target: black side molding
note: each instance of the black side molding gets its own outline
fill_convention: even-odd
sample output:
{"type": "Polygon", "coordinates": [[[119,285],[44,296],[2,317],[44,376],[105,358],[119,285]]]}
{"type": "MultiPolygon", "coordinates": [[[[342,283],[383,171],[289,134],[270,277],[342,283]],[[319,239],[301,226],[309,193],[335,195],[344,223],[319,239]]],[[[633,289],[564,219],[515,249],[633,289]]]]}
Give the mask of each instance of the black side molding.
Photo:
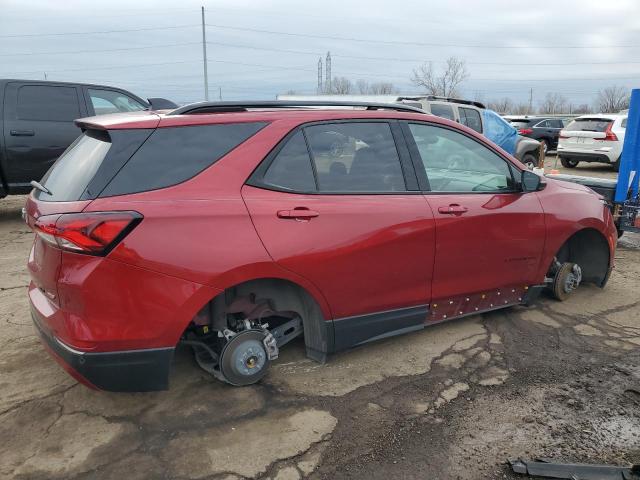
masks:
{"type": "Polygon", "coordinates": [[[333,321],[334,335],[334,352],[347,349],[354,346],[373,341],[417,330],[424,329],[427,317],[428,305],[417,306],[357,316],[341,318],[333,321]]]}

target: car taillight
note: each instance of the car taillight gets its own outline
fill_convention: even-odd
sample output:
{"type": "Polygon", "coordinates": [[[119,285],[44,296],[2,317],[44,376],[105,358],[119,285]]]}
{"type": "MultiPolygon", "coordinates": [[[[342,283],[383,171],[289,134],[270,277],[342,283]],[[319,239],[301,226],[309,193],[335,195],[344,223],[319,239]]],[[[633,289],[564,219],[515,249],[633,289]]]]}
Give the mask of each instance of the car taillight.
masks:
{"type": "Polygon", "coordinates": [[[518,130],[519,134],[524,135],[532,134],[533,132],[533,130],[528,128],[523,128],[518,130]]]}
{"type": "Polygon", "coordinates": [[[612,128],[613,122],[609,123],[604,132],[606,135],[604,139],[604,140],[609,141],[618,141],[618,139],[617,135],[613,132],[612,133],[612,128]]]}
{"type": "Polygon", "coordinates": [[[102,256],[110,252],[142,219],[142,215],[132,211],[120,211],[116,212],[94,212],[41,216],[36,220],[33,227],[35,232],[45,241],[62,249],[80,253],[102,256]]]}

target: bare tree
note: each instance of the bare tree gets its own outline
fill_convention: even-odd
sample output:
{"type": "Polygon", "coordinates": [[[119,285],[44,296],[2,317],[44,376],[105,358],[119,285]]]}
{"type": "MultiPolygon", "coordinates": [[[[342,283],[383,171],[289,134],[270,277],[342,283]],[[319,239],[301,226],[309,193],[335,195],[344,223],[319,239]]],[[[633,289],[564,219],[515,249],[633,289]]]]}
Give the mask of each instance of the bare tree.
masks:
{"type": "Polygon", "coordinates": [[[297,91],[292,89],[290,89],[285,92],[286,95],[297,95],[297,91]]]}
{"type": "Polygon", "coordinates": [[[367,81],[363,79],[358,79],[356,82],[356,88],[359,94],[365,94],[369,93],[370,86],[369,85],[368,81],[367,81]]]}
{"type": "Polygon", "coordinates": [[[573,108],[572,113],[581,114],[588,114],[593,112],[591,106],[585,103],[586,104],[580,104],[573,108]]]}
{"type": "Polygon", "coordinates": [[[344,77],[334,77],[332,81],[330,94],[345,95],[352,93],[353,89],[353,84],[348,78],[344,77]]]}
{"type": "Polygon", "coordinates": [[[604,113],[616,113],[629,107],[630,94],[627,88],[616,86],[610,86],[599,91],[596,100],[596,106],[598,111],[604,113]]]}
{"type": "Polygon", "coordinates": [[[489,109],[493,110],[499,113],[508,114],[513,110],[513,103],[511,99],[505,96],[504,98],[497,100],[490,101],[487,105],[489,109]]]}
{"type": "Polygon", "coordinates": [[[399,90],[392,83],[388,82],[376,82],[371,84],[367,81],[363,79],[360,79],[355,82],[355,88],[359,94],[382,95],[390,95],[395,93],[399,93],[399,90]]]}
{"type": "Polygon", "coordinates": [[[446,62],[446,66],[442,72],[438,74],[434,69],[432,62],[421,65],[418,69],[414,69],[411,80],[415,85],[425,88],[427,94],[450,97],[454,97],[459,95],[459,87],[469,76],[465,61],[456,57],[449,57],[446,62]]]}
{"type": "Polygon", "coordinates": [[[546,94],[544,101],[540,105],[539,113],[545,114],[549,114],[566,113],[565,111],[567,108],[567,101],[565,97],[558,93],[552,93],[550,92],[546,94]]]}
{"type": "Polygon", "coordinates": [[[389,95],[399,93],[399,90],[390,82],[377,82],[370,85],[369,89],[369,93],[376,95],[389,95]]]}
{"type": "Polygon", "coordinates": [[[528,111],[530,110],[529,105],[528,103],[520,103],[516,105],[512,108],[512,113],[518,115],[525,115],[533,112],[528,111]]]}

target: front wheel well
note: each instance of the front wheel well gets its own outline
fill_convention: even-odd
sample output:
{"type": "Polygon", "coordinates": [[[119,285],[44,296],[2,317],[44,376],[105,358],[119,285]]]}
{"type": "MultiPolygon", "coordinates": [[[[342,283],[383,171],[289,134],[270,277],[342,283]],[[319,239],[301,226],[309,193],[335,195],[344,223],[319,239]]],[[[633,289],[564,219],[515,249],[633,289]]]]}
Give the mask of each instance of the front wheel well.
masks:
{"type": "Polygon", "coordinates": [[[319,305],[308,291],[296,283],[287,280],[276,278],[261,278],[240,283],[226,289],[206,304],[194,318],[190,324],[207,324],[216,331],[222,331],[228,327],[229,306],[237,299],[245,297],[252,298],[258,301],[266,301],[273,312],[294,312],[302,319],[305,344],[307,356],[314,360],[324,363],[330,346],[330,331],[327,327],[326,320],[319,305]]]}
{"type": "Polygon", "coordinates": [[[575,233],[564,243],[557,253],[555,258],[561,263],[569,262],[578,264],[582,271],[582,276],[583,282],[593,283],[603,287],[608,277],[610,262],[610,253],[608,244],[605,237],[597,230],[592,228],[586,228],[575,233]]]}

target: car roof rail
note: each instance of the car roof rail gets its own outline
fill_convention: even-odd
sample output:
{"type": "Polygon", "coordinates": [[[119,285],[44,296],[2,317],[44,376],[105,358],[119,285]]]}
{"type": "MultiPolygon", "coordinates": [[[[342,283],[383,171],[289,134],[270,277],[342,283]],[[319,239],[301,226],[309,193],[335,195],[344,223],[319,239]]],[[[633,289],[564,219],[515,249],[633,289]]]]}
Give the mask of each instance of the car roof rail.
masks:
{"type": "Polygon", "coordinates": [[[456,103],[475,106],[476,108],[486,109],[486,107],[483,103],[476,101],[455,98],[443,96],[428,95],[424,97],[421,97],[430,100],[443,101],[452,103],[456,103]]]}
{"type": "Polygon", "coordinates": [[[276,109],[299,108],[332,107],[357,107],[369,110],[393,110],[402,112],[425,113],[425,111],[409,105],[390,103],[377,103],[346,101],[260,101],[247,102],[223,101],[221,102],[200,102],[186,105],[171,111],[166,115],[180,115],[210,113],[220,113],[243,112],[252,109],[276,109]]]}

